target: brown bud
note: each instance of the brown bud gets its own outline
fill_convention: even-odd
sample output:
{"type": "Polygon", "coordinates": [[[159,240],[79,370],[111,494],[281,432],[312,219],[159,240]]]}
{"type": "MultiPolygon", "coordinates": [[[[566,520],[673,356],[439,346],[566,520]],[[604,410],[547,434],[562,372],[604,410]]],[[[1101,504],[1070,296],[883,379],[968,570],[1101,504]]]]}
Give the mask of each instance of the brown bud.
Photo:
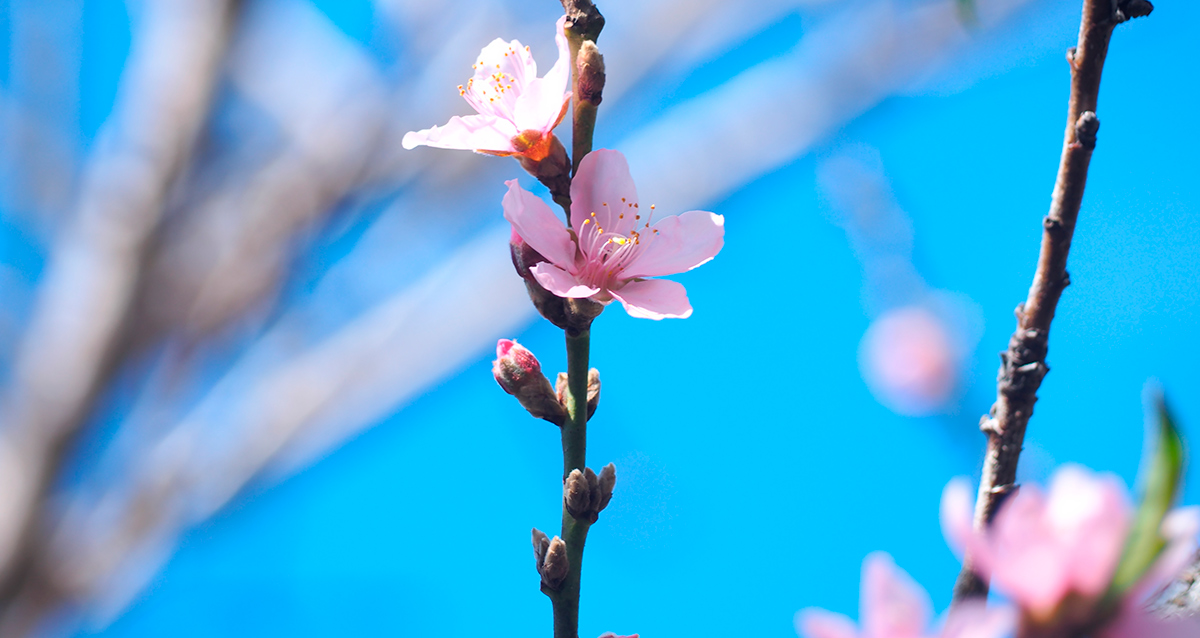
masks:
{"type": "Polygon", "coordinates": [[[568,476],[564,483],[564,502],[567,510],[574,518],[582,520],[590,520],[592,501],[592,492],[587,475],[596,476],[590,468],[586,468],[586,474],[578,469],[573,469],[568,476]]]}
{"type": "Polygon", "coordinates": [[[549,549],[550,541],[547,535],[536,528],[532,528],[532,540],[535,556],[535,567],[540,575],[541,573],[543,564],[547,553],[549,549]]]}
{"type": "Polygon", "coordinates": [[[577,98],[582,101],[586,101],[598,106],[602,100],[602,93],[606,79],[604,60],[597,47],[593,41],[583,41],[577,59],[577,98]]]}
{"type": "Polygon", "coordinates": [[[607,505],[611,498],[615,481],[615,466],[609,463],[598,476],[591,468],[573,469],[564,482],[564,504],[568,513],[577,520],[591,524],[598,520],[598,515],[607,505]]]}
{"type": "Polygon", "coordinates": [[[588,419],[590,420],[596,411],[600,397],[600,388],[601,390],[600,378],[598,369],[593,368],[589,370],[587,388],[587,395],[588,419]]]}
{"type": "Polygon", "coordinates": [[[566,543],[556,535],[549,543],[540,571],[543,585],[549,589],[556,590],[560,588],[569,571],[569,564],[566,543]]]}
{"type": "MultiPolygon", "coordinates": [[[[590,421],[597,408],[600,396],[600,381],[598,369],[593,368],[589,370],[587,389],[587,401],[588,411],[587,416],[590,421]]],[[[555,388],[557,397],[559,401],[565,408],[567,404],[568,381],[568,377],[567,373],[559,373],[556,379],[555,388]]]]}
{"type": "Polygon", "coordinates": [[[611,500],[616,481],[615,466],[613,463],[608,463],[602,470],[598,478],[598,486],[599,502],[596,508],[598,512],[604,510],[611,500]]]}

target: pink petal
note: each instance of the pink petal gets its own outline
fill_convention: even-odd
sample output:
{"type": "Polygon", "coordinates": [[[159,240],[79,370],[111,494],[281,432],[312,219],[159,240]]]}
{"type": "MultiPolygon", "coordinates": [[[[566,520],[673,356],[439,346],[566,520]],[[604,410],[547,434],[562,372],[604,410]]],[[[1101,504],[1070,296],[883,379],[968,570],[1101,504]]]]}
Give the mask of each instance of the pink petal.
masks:
{"type": "Polygon", "coordinates": [[[632,214],[620,220],[619,215],[627,210],[637,210],[628,205],[637,203],[637,193],[625,156],[616,150],[600,149],[587,154],[582,160],[578,171],[571,184],[571,220],[574,228],[582,228],[584,220],[591,218],[591,214],[595,213],[594,222],[606,231],[627,235],[636,222],[632,214]]]}
{"type": "Polygon", "coordinates": [[[1016,612],[1010,607],[989,607],[986,603],[974,601],[965,601],[956,606],[950,614],[940,634],[941,638],[1001,638],[1009,635],[1016,623],[1016,612]]]}
{"type": "Polygon", "coordinates": [[[654,224],[651,230],[657,231],[637,259],[623,270],[623,275],[630,278],[662,276],[687,271],[711,260],[723,247],[724,217],[706,211],[690,211],[677,216],[669,216],[654,224]]]}
{"type": "Polygon", "coordinates": [[[561,16],[556,24],[556,42],[560,57],[544,78],[532,80],[523,88],[516,105],[516,124],[520,130],[535,129],[545,133],[550,132],[560,121],[566,104],[569,99],[570,63],[570,56],[568,44],[564,31],[566,16],[561,16]]]}
{"type": "Polygon", "coordinates": [[[687,318],[693,313],[683,285],[673,281],[662,279],[646,279],[648,280],[633,281],[618,290],[611,291],[612,295],[621,302],[630,316],[658,320],[665,318],[687,318]]]}
{"type": "Polygon", "coordinates": [[[968,479],[959,476],[948,483],[943,492],[940,508],[940,519],[943,533],[953,552],[961,556],[968,545],[974,532],[972,527],[973,511],[973,504],[971,484],[968,479]]]}
{"type": "Polygon", "coordinates": [[[1056,532],[1048,523],[1046,499],[1038,487],[1030,485],[1023,487],[1002,506],[986,536],[993,583],[997,588],[1027,607],[1040,612],[1047,612],[1059,603],[1070,587],[1070,575],[1067,551],[1059,545],[1056,532]]]}
{"type": "Polygon", "coordinates": [[[576,252],[576,245],[570,233],[548,205],[540,198],[521,188],[517,180],[510,180],[505,182],[509,189],[502,201],[505,219],[511,223],[515,232],[531,247],[552,263],[564,267],[569,267],[573,264],[576,252]]]}
{"type": "Polygon", "coordinates": [[[932,605],[926,592],[906,573],[895,565],[890,556],[882,552],[871,553],[864,561],[862,583],[860,620],[865,635],[874,638],[918,638],[923,635],[932,614],[932,605]]]}
{"type": "Polygon", "coordinates": [[[795,627],[798,634],[806,638],[857,638],[857,629],[854,623],[844,615],[833,613],[822,609],[810,608],[798,612],[795,617],[795,627]]]}
{"type": "Polygon", "coordinates": [[[559,267],[546,262],[542,262],[534,266],[531,271],[538,282],[545,288],[557,296],[571,298],[586,298],[596,294],[600,290],[581,283],[571,274],[559,267]]]}
{"type": "Polygon", "coordinates": [[[517,128],[522,131],[532,129],[548,133],[559,123],[572,94],[564,93],[554,88],[544,79],[533,79],[516,100],[514,120],[517,128]]]}
{"type": "Polygon", "coordinates": [[[1055,473],[1046,505],[1046,516],[1061,551],[1070,587],[1080,593],[1091,596],[1100,594],[1108,587],[1122,552],[1128,531],[1132,508],[1126,500],[1126,489],[1115,476],[1095,474],[1083,467],[1067,464],[1055,473]]]}
{"type": "Polygon", "coordinates": [[[516,153],[510,139],[519,133],[510,122],[488,115],[475,115],[464,117],[453,116],[443,127],[435,126],[429,129],[406,133],[402,140],[402,148],[409,149],[422,145],[440,148],[478,150],[505,153],[516,153]]]}

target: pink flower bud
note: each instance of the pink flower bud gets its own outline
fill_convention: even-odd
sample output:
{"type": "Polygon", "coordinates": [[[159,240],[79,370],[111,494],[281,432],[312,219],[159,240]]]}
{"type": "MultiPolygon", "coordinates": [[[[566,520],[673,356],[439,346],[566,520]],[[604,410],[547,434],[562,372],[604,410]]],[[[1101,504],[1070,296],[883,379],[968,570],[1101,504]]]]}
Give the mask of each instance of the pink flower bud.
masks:
{"type": "Polygon", "coordinates": [[[525,409],[534,416],[561,425],[566,415],[565,409],[559,401],[549,381],[542,373],[540,363],[531,351],[512,340],[500,339],[497,344],[497,358],[493,364],[493,376],[505,392],[516,397],[525,409]]]}
{"type": "Polygon", "coordinates": [[[495,379],[506,392],[512,395],[518,395],[523,386],[542,377],[540,363],[531,351],[512,340],[506,339],[500,339],[497,344],[497,358],[492,366],[495,379]]]}

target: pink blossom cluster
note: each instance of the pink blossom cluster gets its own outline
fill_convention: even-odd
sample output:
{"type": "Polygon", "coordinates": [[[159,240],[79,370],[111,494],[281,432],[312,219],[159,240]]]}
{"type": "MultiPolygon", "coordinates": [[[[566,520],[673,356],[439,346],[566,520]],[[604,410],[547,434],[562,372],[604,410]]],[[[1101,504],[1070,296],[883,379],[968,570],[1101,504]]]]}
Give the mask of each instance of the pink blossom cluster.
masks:
{"type": "MultiPolygon", "coordinates": [[[[723,246],[724,217],[703,210],[654,218],[654,205],[642,209],[626,158],[619,151],[599,149],[583,157],[570,184],[571,203],[568,224],[564,224],[543,200],[522,188],[515,179],[507,181],[508,191],[502,201],[504,216],[512,225],[514,238],[523,241],[541,257],[537,264],[527,264],[538,285],[561,298],[585,298],[604,304],[618,300],[631,316],[654,319],[689,317],[693,310],[681,283],[656,278],[689,270],[711,260],[723,246]]],[[[458,90],[478,114],[451,118],[446,125],[405,134],[402,145],[408,149],[421,145],[454,149],[467,149],[491,155],[518,155],[536,162],[548,158],[555,127],[561,122],[569,104],[570,57],[564,30],[565,16],[556,23],[557,62],[544,77],[537,78],[537,66],[528,49],[516,40],[496,39],[482,50],[474,67],[474,76],[458,90]]]]}
{"type": "Polygon", "coordinates": [[[1200,530],[1200,508],[1177,508],[1163,519],[1160,532],[1167,544],[1148,571],[1118,600],[1106,599],[1131,528],[1133,510],[1124,487],[1113,475],[1097,474],[1079,466],[1067,465],[1055,472],[1047,493],[1035,486],[1023,487],[1005,502],[989,527],[979,531],[972,526],[972,493],[966,480],[951,481],[943,494],[941,520],[948,541],[954,550],[965,553],[978,573],[1013,604],[988,607],[976,602],[965,602],[934,628],[930,628],[931,606],[927,594],[884,554],[873,554],[864,561],[859,628],[846,617],[821,610],[805,610],[797,615],[797,631],[808,638],[1000,638],[1014,633],[1018,636],[1088,635],[1097,638],[1178,638],[1200,636],[1200,618],[1163,619],[1146,609],[1147,599],[1183,570],[1196,550],[1196,538],[1200,530]]]}

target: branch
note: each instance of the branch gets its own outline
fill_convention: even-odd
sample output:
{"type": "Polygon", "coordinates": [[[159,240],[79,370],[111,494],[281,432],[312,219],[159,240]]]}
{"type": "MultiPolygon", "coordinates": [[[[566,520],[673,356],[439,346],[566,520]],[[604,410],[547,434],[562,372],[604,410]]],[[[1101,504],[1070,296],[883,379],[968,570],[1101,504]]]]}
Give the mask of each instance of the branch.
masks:
{"type": "MultiPolygon", "coordinates": [[[[1026,428],[1037,399],[1036,392],[1049,369],[1045,362],[1050,327],[1061,293],[1070,282],[1066,263],[1084,191],[1089,163],[1094,149],[1099,122],[1095,114],[1101,76],[1112,31],[1117,24],[1129,18],[1148,14],[1151,8],[1144,0],[1129,0],[1118,3],[1107,0],[1084,0],[1078,45],[1067,52],[1072,78],[1063,150],[1049,213],[1042,222],[1044,229],[1036,272],[1026,301],[1016,308],[1018,325],[1002,358],[997,381],[997,398],[988,415],[981,420],[980,428],[989,438],[975,511],[974,527],[981,530],[989,524],[1006,496],[1014,491],[1017,466],[1026,428]]],[[[988,583],[975,573],[968,555],[954,589],[954,602],[987,595],[988,583]]]]}
{"type": "MultiPolygon", "coordinates": [[[[38,508],[44,503],[70,443],[89,414],[94,397],[113,370],[150,239],[157,228],[173,184],[183,170],[207,114],[236,1],[197,3],[178,0],[148,5],[147,26],[137,42],[126,77],[122,80],[122,106],[106,129],[98,153],[87,168],[76,217],[55,251],[16,363],[15,380],[5,397],[0,444],[8,475],[21,478],[7,483],[0,507],[0,599],[11,596],[21,579],[40,529],[38,508]]],[[[0,633],[19,636],[27,628],[15,629],[7,616],[0,633]]]]}

